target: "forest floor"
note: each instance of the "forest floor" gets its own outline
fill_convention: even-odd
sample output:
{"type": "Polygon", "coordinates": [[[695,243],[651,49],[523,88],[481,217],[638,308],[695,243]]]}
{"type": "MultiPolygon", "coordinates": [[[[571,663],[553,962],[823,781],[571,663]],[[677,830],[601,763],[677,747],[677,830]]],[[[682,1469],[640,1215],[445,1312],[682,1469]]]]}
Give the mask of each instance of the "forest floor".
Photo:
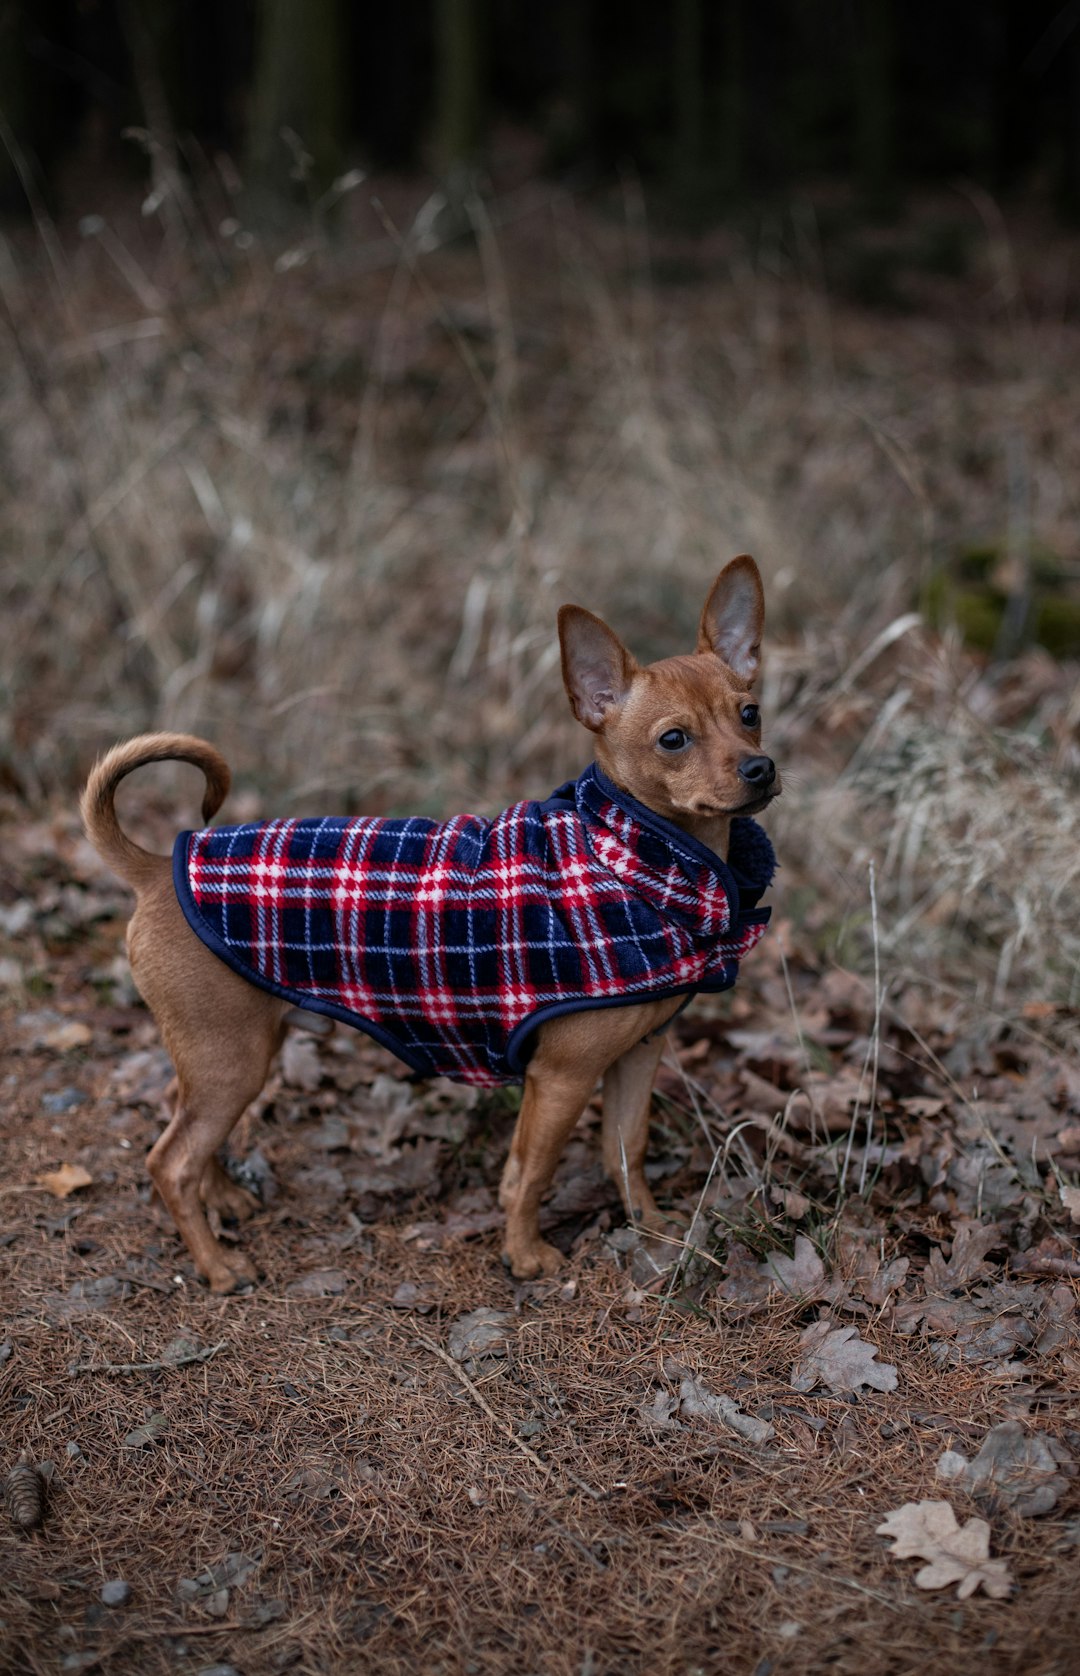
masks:
{"type": "MultiPolygon", "coordinates": [[[[470,1676],[1072,1675],[1080,1642],[1080,1171],[1077,557],[1080,337],[1075,239],[996,212],[927,205],[898,229],[828,228],[801,206],[755,233],[648,237],[636,195],[590,209],[528,181],[472,212],[472,238],[440,245],[418,183],[382,183],[346,235],[265,248],[209,201],[186,254],[127,209],[7,245],[0,286],[13,369],[0,388],[5,711],[0,746],[0,1471],[25,1454],[45,1501],[35,1529],[0,1516],[0,1671],[242,1676],[372,1670],[470,1676]],[[598,1111],[587,1111],[559,1167],[544,1225],[568,1261],[555,1280],[519,1285],[503,1270],[496,1193],[516,1098],[412,1081],[375,1045],[341,1027],[326,1042],[294,1031],[266,1093],[232,1138],[232,1164],[261,1200],[238,1239],[262,1277],[248,1296],[209,1297],[146,1179],[170,1069],[122,954],[129,897],[90,853],[72,814],[81,777],[102,745],[150,726],[185,727],[214,737],[240,773],[225,815],[491,808],[575,773],[586,750],[559,693],[552,610],[565,597],[602,609],[644,658],[684,645],[719,561],[747,546],[762,560],[771,614],[761,703],[786,792],[768,821],[782,861],[773,926],[730,997],[698,1001],[673,1028],[656,1096],[649,1169],[675,1231],[667,1244],[628,1231],[599,1163],[598,1111]]],[[[152,773],[124,802],[123,821],[162,851],[191,808],[152,773]]]]}
{"type": "Polygon", "coordinates": [[[651,1156],[656,1191],[683,1229],[684,1246],[646,1243],[626,1227],[599,1165],[598,1113],[588,1113],[561,1163],[544,1223],[569,1260],[556,1280],[517,1285],[502,1268],[495,1188],[513,1119],[513,1101],[411,1082],[381,1049],[341,1027],[326,1044],[294,1031],[264,1098],[232,1146],[264,1203],[238,1236],[264,1278],[249,1297],[210,1298],[149,1191],[143,1156],[158,1131],[169,1066],[147,1014],[117,991],[123,905],[67,819],[7,832],[3,875],[12,947],[44,981],[5,1004],[1,1397],[8,1464],[21,1449],[49,1472],[42,1527],[3,1530],[3,1669],[166,1672],[379,1670],[593,1672],[996,1671],[1061,1676],[1076,1667],[1080,1428],[1080,1260],[1057,1182],[1080,1173],[1080,1072],[1053,1044],[1054,1012],[1036,1007],[1025,1027],[964,1040],[914,1004],[888,1011],[875,1035],[873,988],[812,954],[787,920],[757,952],[733,1000],[698,1005],[680,1020],[661,1073],[651,1156]],[[929,1500],[988,1523],[988,1537],[926,1594],[878,1529],[900,1507],[929,1500]],[[1001,1571],[1001,1598],[959,1598],[982,1556],[1001,1571]],[[130,1586],[125,1605],[101,1603],[107,1582],[130,1586]],[[877,1069],[872,1101],[865,1069],[873,1041],[877,1069]]]}

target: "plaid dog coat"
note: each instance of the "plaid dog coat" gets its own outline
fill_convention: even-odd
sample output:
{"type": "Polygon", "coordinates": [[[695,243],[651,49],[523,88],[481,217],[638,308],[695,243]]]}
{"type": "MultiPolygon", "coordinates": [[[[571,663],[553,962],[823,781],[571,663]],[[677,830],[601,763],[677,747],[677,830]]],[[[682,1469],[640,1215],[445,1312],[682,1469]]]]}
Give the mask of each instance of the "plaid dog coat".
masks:
{"type": "Polygon", "coordinates": [[[441,824],[427,819],[338,818],[278,821],[180,834],[174,852],[174,883],[186,917],[201,940],[244,978],[304,1009],[329,1015],[368,1032],[419,1073],[490,1086],[521,1078],[536,1027],[558,1014],[728,988],[736,981],[739,960],[761,939],[772,910],[756,906],[776,867],[772,844],[755,821],[733,819],[728,862],[620,790],[594,764],[543,802],[518,802],[491,820],[463,814],[441,824]]]}

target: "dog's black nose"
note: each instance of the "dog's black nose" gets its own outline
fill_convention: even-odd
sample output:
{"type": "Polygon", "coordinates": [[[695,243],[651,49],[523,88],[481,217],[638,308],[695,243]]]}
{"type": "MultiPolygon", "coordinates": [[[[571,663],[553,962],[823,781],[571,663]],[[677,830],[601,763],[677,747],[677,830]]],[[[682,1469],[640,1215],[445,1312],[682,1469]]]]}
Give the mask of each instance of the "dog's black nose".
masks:
{"type": "Polygon", "coordinates": [[[737,773],[747,784],[762,791],[768,788],[776,778],[775,766],[772,760],[765,756],[754,756],[743,760],[739,765],[737,773]]]}

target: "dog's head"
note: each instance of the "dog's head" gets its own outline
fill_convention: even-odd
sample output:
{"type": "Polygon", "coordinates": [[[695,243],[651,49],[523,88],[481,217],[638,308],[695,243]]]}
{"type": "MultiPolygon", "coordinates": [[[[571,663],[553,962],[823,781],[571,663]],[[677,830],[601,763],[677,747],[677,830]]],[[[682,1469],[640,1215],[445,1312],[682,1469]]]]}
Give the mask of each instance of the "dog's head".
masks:
{"type": "Polygon", "coordinates": [[[760,715],[751,691],[758,672],[764,620],[764,597],[760,574],[753,558],[743,555],[730,561],[714,583],[703,609],[695,652],[640,666],[613,631],[600,619],[580,606],[563,605],[558,616],[564,682],[577,720],[597,735],[596,755],[600,766],[615,783],[661,815],[692,831],[732,816],[756,814],[781,792],[781,782],[773,761],[762,751],[760,715]]]}

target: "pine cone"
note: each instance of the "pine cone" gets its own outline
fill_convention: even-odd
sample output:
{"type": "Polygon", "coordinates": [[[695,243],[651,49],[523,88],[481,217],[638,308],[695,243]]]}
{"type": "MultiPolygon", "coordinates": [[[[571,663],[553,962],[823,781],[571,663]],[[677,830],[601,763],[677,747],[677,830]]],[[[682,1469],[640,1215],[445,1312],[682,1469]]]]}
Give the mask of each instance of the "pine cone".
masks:
{"type": "Polygon", "coordinates": [[[27,1455],[23,1454],[18,1462],[7,1475],[4,1486],[8,1508],[12,1521],[23,1530],[32,1530],[41,1523],[44,1513],[44,1482],[27,1455]]]}

